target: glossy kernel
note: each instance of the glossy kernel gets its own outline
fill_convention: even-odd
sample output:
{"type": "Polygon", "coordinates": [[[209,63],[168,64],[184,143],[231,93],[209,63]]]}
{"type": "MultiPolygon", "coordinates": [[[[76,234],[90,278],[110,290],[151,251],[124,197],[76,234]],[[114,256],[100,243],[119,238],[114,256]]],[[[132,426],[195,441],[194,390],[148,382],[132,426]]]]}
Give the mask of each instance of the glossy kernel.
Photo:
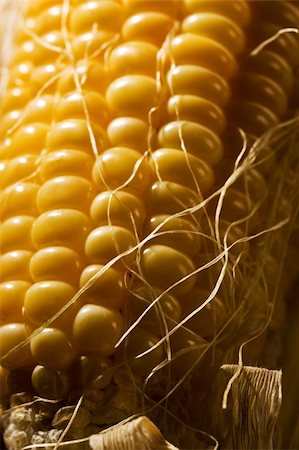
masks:
{"type": "Polygon", "coordinates": [[[73,250],[66,247],[57,246],[55,247],[47,247],[36,252],[32,257],[30,263],[30,271],[32,279],[36,282],[41,281],[47,281],[51,280],[68,282],[76,287],[80,275],[81,267],[79,255],[73,250]]]}
{"type": "Polygon", "coordinates": [[[36,220],[32,227],[32,239],[36,248],[42,248],[50,246],[62,246],[69,247],[76,250],[82,250],[84,246],[85,240],[91,228],[91,224],[87,216],[80,212],[72,209],[62,209],[42,213],[36,220]]]}
{"type": "Polygon", "coordinates": [[[179,283],[171,289],[171,293],[179,296],[184,294],[191,290],[195,283],[196,279],[196,275],[189,276],[185,281],[180,281],[186,276],[195,271],[195,266],[192,260],[184,254],[170,247],[163,245],[151,245],[143,250],[141,258],[141,266],[143,275],[147,281],[149,283],[163,289],[167,289],[171,287],[176,283],[179,283]]]}
{"type": "Polygon", "coordinates": [[[40,212],[63,208],[77,209],[85,212],[89,211],[90,204],[95,195],[95,191],[92,184],[89,181],[82,177],[67,175],[69,176],[62,176],[53,178],[45,182],[40,188],[37,195],[37,206],[40,212]]]}
{"type": "Polygon", "coordinates": [[[161,128],[158,135],[158,140],[161,147],[177,149],[182,149],[183,145],[186,151],[192,155],[201,159],[208,164],[213,165],[217,163],[221,159],[223,151],[221,141],[216,134],[212,132],[207,128],[194,122],[186,121],[173,121],[175,122],[170,122],[161,128]]]}
{"type": "Polygon", "coordinates": [[[167,35],[170,31],[173,26],[174,22],[172,17],[167,14],[162,13],[153,11],[147,11],[141,13],[130,16],[124,23],[122,29],[122,33],[125,40],[137,40],[149,42],[153,43],[160,47],[164,42],[167,35]]]}
{"type": "MultiPolygon", "coordinates": [[[[173,214],[184,211],[185,209],[198,206],[201,202],[201,198],[195,191],[176,183],[170,182],[156,182],[151,187],[147,194],[146,203],[147,203],[148,213],[152,215],[157,214],[173,214]]],[[[190,215],[190,212],[185,214],[190,215]]]]}
{"type": "Polygon", "coordinates": [[[117,76],[128,74],[142,74],[155,76],[156,72],[156,66],[157,64],[156,59],[158,48],[152,44],[141,41],[129,41],[118,46],[111,51],[108,62],[110,70],[117,76]]]}
{"type": "Polygon", "coordinates": [[[37,184],[26,182],[18,183],[8,187],[0,193],[0,214],[2,218],[4,218],[19,215],[34,215],[37,213],[36,204],[36,197],[39,187],[37,184]]]}
{"type": "Polygon", "coordinates": [[[70,383],[68,377],[60,370],[54,370],[37,364],[32,373],[32,385],[40,397],[52,400],[57,400],[65,397],[68,391],[70,383]]]}
{"type": "MultiPolygon", "coordinates": [[[[29,288],[25,296],[24,305],[24,311],[27,317],[35,324],[40,325],[52,318],[72,299],[76,292],[74,287],[67,283],[59,281],[42,281],[34,284],[29,288]]],[[[54,323],[57,324],[63,324],[68,317],[73,311],[73,305],[69,305],[67,312],[62,313],[54,323]]]]}
{"type": "Polygon", "coordinates": [[[197,35],[189,33],[185,33],[176,36],[171,42],[170,47],[174,60],[177,65],[186,64],[196,64],[204,67],[227,79],[233,78],[237,70],[237,64],[231,53],[221,44],[207,37],[197,35]]]}
{"type": "Polygon", "coordinates": [[[128,14],[130,15],[138,12],[145,11],[155,11],[173,16],[177,15],[179,11],[180,3],[176,0],[163,0],[162,2],[159,0],[124,0],[124,5],[128,14]]]}
{"type": "Polygon", "coordinates": [[[180,251],[190,256],[197,254],[199,252],[201,245],[200,229],[191,221],[183,218],[173,217],[161,214],[162,215],[153,215],[145,226],[145,235],[153,234],[150,242],[154,244],[159,244],[168,246],[180,251]]]}
{"type": "Polygon", "coordinates": [[[52,118],[53,106],[54,101],[52,95],[42,95],[35,98],[30,101],[26,107],[24,118],[24,123],[28,123],[28,124],[37,122],[50,123],[52,118]]]}
{"type": "Polygon", "coordinates": [[[21,280],[27,281],[31,281],[29,269],[29,265],[32,254],[30,251],[24,250],[15,250],[3,254],[0,258],[0,281],[21,280]]]}
{"type": "Polygon", "coordinates": [[[22,345],[26,338],[28,337],[25,330],[23,323],[9,323],[0,327],[0,351],[1,365],[5,368],[12,369],[24,366],[32,363],[32,357],[31,359],[30,349],[28,344],[22,345]],[[14,348],[21,344],[22,346],[18,349],[14,348]]]}
{"type": "Polygon", "coordinates": [[[32,225],[34,221],[34,217],[30,216],[15,216],[6,220],[2,223],[1,230],[1,238],[0,236],[1,250],[4,252],[15,250],[32,250],[33,246],[31,239],[31,231],[32,225]]]}
{"type": "Polygon", "coordinates": [[[117,79],[111,83],[107,90],[106,96],[108,104],[114,113],[120,116],[130,116],[147,120],[149,112],[156,104],[156,84],[155,79],[145,75],[128,75],[117,79]]]}
{"type": "Polygon", "coordinates": [[[17,129],[12,136],[11,149],[11,153],[16,156],[20,155],[24,152],[24,148],[29,150],[30,153],[39,154],[44,149],[46,137],[49,130],[49,126],[45,124],[40,123],[31,124],[25,125],[17,129]]]}
{"type": "Polygon", "coordinates": [[[121,313],[111,308],[90,304],[82,307],[75,318],[73,329],[73,334],[76,345],[81,353],[81,354],[88,355],[109,356],[113,354],[115,350],[114,348],[124,329],[124,320],[121,313]]]}
{"type": "Polygon", "coordinates": [[[117,146],[130,148],[138,151],[142,153],[147,149],[148,145],[149,127],[148,123],[140,119],[131,117],[122,117],[114,119],[110,122],[107,128],[107,133],[109,140],[113,146],[117,146]]]}
{"type": "Polygon", "coordinates": [[[221,109],[215,104],[198,96],[192,95],[176,95],[169,98],[167,106],[167,111],[170,119],[174,121],[176,120],[180,121],[184,120],[198,123],[202,126],[205,127],[218,134],[222,133],[225,129],[226,121],[225,116],[221,109]]]}
{"type": "Polygon", "coordinates": [[[155,151],[152,155],[152,162],[153,170],[156,169],[163,181],[168,181],[183,185],[195,191],[199,191],[203,193],[207,192],[214,185],[214,175],[211,169],[203,160],[188,153],[184,153],[183,151],[170,148],[163,148],[155,151]]]}
{"type": "MultiPolygon", "coordinates": [[[[110,76],[109,71],[105,68],[103,64],[97,61],[93,60],[89,60],[85,58],[85,59],[79,61],[76,65],[76,71],[78,75],[82,89],[86,92],[91,91],[95,91],[97,94],[104,93],[109,84],[110,80],[110,76]]],[[[73,68],[70,67],[59,79],[57,88],[58,92],[62,95],[66,95],[71,92],[76,91],[76,85],[74,79],[74,73],[73,68]]]]}
{"type": "Polygon", "coordinates": [[[172,95],[178,94],[185,95],[196,95],[212,102],[221,107],[227,104],[231,95],[230,87],[224,79],[216,73],[209,69],[192,64],[184,64],[173,68],[167,73],[167,80],[170,91],[172,95]]]}
{"type": "MultiPolygon", "coordinates": [[[[85,120],[81,119],[69,119],[52,125],[47,137],[46,146],[49,151],[61,150],[70,148],[73,149],[83,150],[92,155],[93,151],[89,131],[85,120]]],[[[92,127],[97,147],[100,150],[106,142],[106,134],[102,128],[93,124],[92,127]]]]}
{"type": "Polygon", "coordinates": [[[146,214],[143,202],[137,195],[124,191],[118,191],[114,193],[110,191],[106,192],[103,192],[97,195],[92,203],[90,210],[90,214],[93,221],[97,226],[110,224],[120,226],[132,230],[135,226],[138,231],[141,230],[146,214]]]}
{"type": "Polygon", "coordinates": [[[43,181],[59,176],[68,175],[76,175],[84,177],[90,179],[92,166],[93,162],[92,156],[82,151],[73,149],[69,149],[67,150],[61,150],[49,153],[42,158],[40,166],[40,176],[43,181]]]}
{"type": "Polygon", "coordinates": [[[245,0],[231,0],[223,2],[223,0],[213,0],[212,2],[209,0],[186,0],[184,1],[186,13],[188,14],[200,12],[214,12],[222,15],[229,18],[242,26],[246,25],[249,21],[250,17],[250,10],[248,5],[245,0]]]}
{"type": "Polygon", "coordinates": [[[86,267],[83,271],[80,278],[80,287],[83,288],[88,281],[97,274],[90,287],[88,287],[83,296],[86,300],[87,303],[93,303],[118,310],[120,310],[123,305],[126,292],[123,272],[117,270],[112,267],[103,269],[105,266],[93,264],[86,267]]]}
{"type": "MultiPolygon", "coordinates": [[[[116,226],[103,226],[95,229],[90,233],[86,241],[85,250],[86,255],[92,263],[105,264],[123,253],[132,249],[136,244],[136,240],[132,232],[122,227],[116,226]]],[[[126,255],[125,255],[118,259],[118,261],[123,261],[127,264],[133,261],[135,256],[133,251],[126,255]]]]}
{"type": "Polygon", "coordinates": [[[94,165],[92,174],[93,180],[99,190],[115,189],[126,188],[142,193],[147,187],[149,183],[151,174],[150,166],[146,158],[142,157],[136,150],[122,147],[117,147],[106,150],[103,154],[102,153],[94,165]]]}
{"type": "Polygon", "coordinates": [[[117,31],[121,25],[123,13],[123,7],[116,2],[108,0],[99,1],[87,1],[72,10],[70,24],[70,30],[76,34],[91,30],[95,25],[100,29],[105,29],[111,31],[117,31]]]}
{"type": "Polygon", "coordinates": [[[220,43],[234,54],[238,54],[244,47],[245,41],[243,32],[236,23],[222,15],[208,12],[203,13],[199,13],[188,16],[182,23],[182,31],[186,33],[193,33],[209,37],[220,43]]]}
{"type": "Polygon", "coordinates": [[[54,112],[56,121],[62,121],[70,118],[75,119],[80,119],[89,120],[101,126],[105,126],[108,123],[110,116],[105,99],[103,96],[93,91],[83,91],[82,94],[76,91],[70,93],[59,99],[59,100],[55,106],[54,112]]]}
{"type": "Polygon", "coordinates": [[[39,332],[39,334],[32,338],[30,344],[30,348],[33,356],[36,361],[47,368],[56,370],[59,369],[65,369],[69,367],[75,358],[75,353],[65,333],[57,328],[45,328],[39,332]]]}
{"type": "Polygon", "coordinates": [[[32,285],[28,282],[19,280],[5,282],[0,284],[0,322],[3,323],[22,322],[23,319],[22,314],[22,309],[24,302],[25,295],[28,289],[32,285]]]}

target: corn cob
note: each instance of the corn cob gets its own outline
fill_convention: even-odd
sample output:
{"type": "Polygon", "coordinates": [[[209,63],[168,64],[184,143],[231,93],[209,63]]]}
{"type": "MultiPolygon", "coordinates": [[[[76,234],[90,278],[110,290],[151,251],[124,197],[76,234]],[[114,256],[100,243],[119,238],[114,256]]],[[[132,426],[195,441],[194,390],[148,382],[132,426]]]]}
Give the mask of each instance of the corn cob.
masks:
{"type": "MultiPolygon", "coordinates": [[[[14,392],[11,387],[16,372],[21,372],[38,395],[52,399],[68,397],[73,387],[84,389],[97,378],[96,387],[105,393],[117,384],[123,386],[127,380],[122,370],[115,369],[112,382],[112,366],[124,359],[134,373],[137,385],[166,358],[167,346],[159,345],[145,357],[136,359],[137,355],[154,345],[185,316],[208,297],[210,286],[202,276],[193,274],[205,258],[200,252],[208,243],[200,237],[199,226],[202,221],[201,201],[215,188],[214,167],[221,160],[223,151],[220,136],[227,124],[223,111],[230,98],[229,80],[237,73],[236,56],[245,48],[242,28],[249,22],[249,9],[246,1],[224,2],[187,1],[182,2],[108,1],[72,2],[67,17],[67,39],[61,24],[65,13],[59,1],[30,2],[26,14],[27,33],[20,33],[16,52],[11,62],[11,76],[3,106],[1,159],[3,168],[1,208],[4,254],[0,261],[4,310],[0,331],[3,343],[1,351],[5,394],[14,392]],[[151,310],[128,337],[124,351],[115,351],[114,347],[127,326],[144,312],[144,307],[161,296],[160,306],[151,310]],[[19,350],[13,349],[32,333],[30,344],[19,350]],[[76,380],[71,380],[70,371],[76,367],[76,380]]],[[[202,356],[213,338],[225,323],[229,310],[220,293],[198,318],[190,321],[189,331],[182,329],[171,338],[171,348],[176,357],[172,364],[175,382],[202,356]],[[182,354],[188,345],[194,348],[193,352],[182,354]]],[[[237,190],[234,198],[224,209],[224,220],[235,220],[237,201],[245,195],[237,190]]],[[[275,112],[282,118],[286,96],[276,83],[280,101],[275,112]]],[[[204,387],[211,370],[207,368],[205,377],[194,376],[204,387]]],[[[249,125],[248,133],[262,133],[249,125]]],[[[234,111],[247,106],[241,103],[234,105],[234,111]]],[[[262,196],[264,181],[260,180],[262,196]]],[[[269,120],[267,128],[275,124],[269,120]]]]}

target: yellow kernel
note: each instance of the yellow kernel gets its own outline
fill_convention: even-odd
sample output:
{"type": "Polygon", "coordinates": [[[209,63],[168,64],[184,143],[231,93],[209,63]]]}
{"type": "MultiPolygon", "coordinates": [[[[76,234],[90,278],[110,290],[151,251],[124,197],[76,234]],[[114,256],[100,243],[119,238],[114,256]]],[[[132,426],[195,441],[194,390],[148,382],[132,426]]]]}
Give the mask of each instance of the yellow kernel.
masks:
{"type": "Polygon", "coordinates": [[[106,95],[107,101],[109,106],[114,113],[120,116],[131,116],[143,119],[147,119],[149,112],[156,104],[156,83],[154,78],[144,75],[128,75],[117,79],[111,83],[107,90],[106,95]]]}
{"type": "Polygon", "coordinates": [[[61,24],[62,6],[57,4],[55,5],[43,5],[47,8],[40,12],[35,19],[34,24],[33,31],[38,34],[44,33],[53,30],[58,30],[61,28],[61,24]]]}
{"type": "Polygon", "coordinates": [[[47,281],[51,280],[67,282],[75,286],[76,286],[80,275],[81,267],[79,256],[75,251],[66,247],[57,246],[55,247],[47,247],[36,252],[32,257],[30,263],[30,271],[32,279],[36,282],[41,281],[47,281]]]}
{"type": "Polygon", "coordinates": [[[40,176],[43,182],[44,181],[57,176],[68,175],[76,175],[84,177],[90,179],[93,160],[92,156],[82,151],[73,149],[69,149],[67,150],[61,150],[49,153],[42,158],[40,166],[40,176]]]}
{"type": "MultiPolygon", "coordinates": [[[[52,318],[72,299],[76,292],[74,287],[67,283],[59,281],[42,281],[34,284],[27,290],[24,301],[24,313],[35,325],[40,325],[52,318]]],[[[73,305],[70,305],[66,312],[62,313],[54,323],[63,325],[69,318],[73,314],[75,309],[73,305]]]]}
{"type": "Polygon", "coordinates": [[[222,15],[229,18],[235,22],[242,26],[246,25],[249,21],[250,17],[250,11],[249,6],[245,0],[231,0],[223,2],[223,0],[213,0],[212,2],[209,0],[185,0],[184,3],[185,9],[187,14],[190,14],[200,12],[214,12],[222,15]]]}
{"type": "Polygon", "coordinates": [[[78,211],[70,209],[62,209],[42,213],[36,220],[32,227],[32,239],[36,248],[42,248],[50,246],[63,246],[73,248],[71,249],[82,251],[85,243],[85,240],[91,228],[91,223],[86,215],[78,211]]]}
{"type": "Polygon", "coordinates": [[[141,13],[130,16],[124,23],[122,29],[122,33],[125,40],[138,40],[143,41],[150,42],[160,47],[163,43],[174,24],[173,18],[168,15],[158,12],[150,11],[146,11],[141,13]]]}
{"type": "Polygon", "coordinates": [[[107,150],[101,154],[94,165],[92,174],[93,180],[99,190],[126,188],[142,193],[147,187],[150,181],[151,175],[151,171],[150,166],[146,158],[142,157],[136,150],[122,147],[115,147],[107,150]]]}
{"type": "MultiPolygon", "coordinates": [[[[163,181],[168,181],[183,185],[195,191],[199,191],[203,193],[207,192],[214,185],[214,174],[208,165],[201,159],[190,154],[185,154],[183,151],[170,148],[162,148],[164,149],[159,149],[152,153],[152,164],[153,170],[156,170],[163,181]]],[[[187,151],[189,150],[187,146],[187,151]]]]}
{"type": "Polygon", "coordinates": [[[17,129],[12,136],[11,149],[11,154],[15,156],[21,155],[24,151],[24,148],[35,154],[40,154],[43,149],[44,150],[46,137],[49,130],[49,126],[45,124],[38,123],[31,124],[25,125],[17,129]]]}
{"type": "Polygon", "coordinates": [[[128,74],[142,74],[155,76],[157,63],[156,58],[158,49],[155,45],[141,41],[129,41],[131,42],[126,42],[114,48],[109,55],[108,63],[111,71],[117,76],[128,74]]]}
{"type": "Polygon", "coordinates": [[[85,213],[89,211],[90,204],[95,195],[95,192],[93,186],[89,181],[82,177],[67,175],[69,176],[62,176],[53,178],[45,182],[40,188],[37,195],[37,206],[40,212],[57,209],[64,208],[71,208],[81,210],[85,213]]]}
{"type": "Polygon", "coordinates": [[[150,241],[151,243],[165,245],[169,246],[190,256],[198,254],[201,246],[201,236],[199,235],[200,231],[190,220],[164,215],[156,215],[151,217],[145,227],[144,235],[148,235],[154,232],[153,236],[150,241]],[[157,231],[155,231],[157,227],[159,227],[157,231]]]}
{"type": "Polygon", "coordinates": [[[89,32],[83,34],[75,35],[72,44],[73,53],[76,60],[87,58],[99,58],[102,63],[104,57],[105,51],[115,40],[115,34],[111,31],[98,30],[96,29],[89,32]]]}
{"type": "Polygon", "coordinates": [[[29,287],[31,286],[29,282],[18,280],[6,282],[0,284],[0,323],[17,322],[23,322],[22,309],[24,302],[25,295],[29,287]]]}
{"type": "Polygon", "coordinates": [[[76,345],[81,354],[88,355],[109,356],[113,354],[115,350],[115,346],[119,339],[124,329],[124,320],[121,313],[111,308],[90,304],[82,307],[78,313],[74,321],[73,334],[76,345]]]}
{"type": "Polygon", "coordinates": [[[221,141],[218,136],[207,128],[194,122],[186,121],[175,121],[169,123],[161,128],[158,135],[159,144],[163,147],[183,150],[183,148],[189,153],[201,159],[209,165],[214,165],[221,159],[223,151],[221,141]]]}
{"type": "Polygon", "coordinates": [[[29,265],[32,254],[30,251],[24,250],[17,250],[5,253],[0,257],[0,280],[3,281],[18,280],[31,281],[29,269],[29,265]]]}
{"type": "Polygon", "coordinates": [[[26,182],[28,183],[22,182],[24,183],[18,183],[4,189],[0,195],[0,214],[2,218],[18,215],[35,215],[37,211],[36,206],[36,197],[39,187],[37,184],[26,182]]]}
{"type": "MultiPolygon", "coordinates": [[[[46,146],[49,151],[53,151],[63,149],[73,149],[83,150],[92,155],[92,150],[91,139],[86,121],[83,119],[71,119],[65,121],[59,122],[52,126],[47,136],[46,146]]],[[[106,145],[106,135],[103,129],[99,126],[93,124],[92,129],[98,151],[106,145]]]]}
{"type": "Polygon", "coordinates": [[[59,99],[59,100],[55,106],[54,112],[56,121],[60,121],[68,119],[68,118],[89,120],[101,126],[107,126],[110,116],[105,99],[103,96],[93,91],[88,91],[82,93],[76,92],[72,92],[59,99]],[[86,107],[88,114],[85,110],[86,107]]]}
{"type": "MultiPolygon", "coordinates": [[[[114,258],[131,249],[136,245],[136,240],[132,232],[122,227],[116,226],[103,226],[95,229],[90,233],[86,241],[85,250],[86,255],[92,263],[105,264],[109,262],[114,258]]],[[[128,256],[122,256],[118,261],[124,261],[125,265],[133,261],[135,257],[134,252],[130,252],[128,256]]]]}
{"type": "Polygon", "coordinates": [[[204,13],[197,13],[189,16],[182,22],[182,31],[185,33],[193,33],[209,37],[220,43],[234,54],[238,54],[243,50],[245,42],[244,33],[238,25],[230,19],[221,14],[206,12],[204,13]]]}
{"type": "Polygon", "coordinates": [[[139,327],[136,328],[130,333],[125,342],[125,346],[123,351],[119,350],[119,355],[130,367],[134,375],[138,377],[139,376],[147,377],[153,369],[163,361],[166,356],[163,343],[150,351],[140,358],[135,358],[139,355],[155,346],[159,342],[159,337],[155,334],[145,329],[139,327]]]}
{"type": "Polygon", "coordinates": [[[11,87],[16,86],[20,86],[25,85],[30,82],[30,77],[33,69],[33,65],[32,62],[28,61],[23,61],[25,62],[18,63],[13,65],[10,70],[10,78],[9,85],[11,85],[11,87]]]}
{"type": "Polygon", "coordinates": [[[176,120],[196,122],[204,127],[205,127],[218,134],[222,133],[225,129],[226,121],[224,114],[220,108],[216,104],[195,95],[176,95],[169,98],[167,106],[167,111],[170,119],[174,121],[176,120]]]}
{"type": "Polygon", "coordinates": [[[196,95],[212,102],[221,107],[226,105],[230,99],[231,93],[230,88],[226,81],[216,73],[203,67],[189,64],[190,65],[180,65],[171,69],[167,75],[167,79],[170,91],[172,95],[178,94],[191,95],[196,95]]]}
{"type": "MultiPolygon", "coordinates": [[[[93,60],[83,59],[76,64],[76,72],[79,78],[80,84],[85,92],[91,91],[95,91],[99,94],[100,93],[104,93],[110,82],[110,75],[109,71],[105,68],[103,64],[93,60]]],[[[57,87],[57,91],[62,95],[67,94],[76,90],[76,85],[74,79],[74,68],[70,68],[63,73],[59,79],[57,87]]]]}
{"type": "Polygon", "coordinates": [[[192,260],[185,254],[165,245],[151,245],[143,250],[141,258],[141,263],[142,273],[148,283],[162,289],[167,289],[171,287],[176,283],[179,283],[171,289],[171,294],[180,296],[186,294],[194,286],[196,279],[196,275],[190,275],[195,269],[195,266],[192,260]],[[181,281],[184,277],[189,275],[188,279],[181,281]]]}
{"type": "Polygon", "coordinates": [[[27,216],[15,216],[10,218],[3,222],[1,229],[1,248],[3,251],[20,250],[32,250],[33,244],[31,238],[31,229],[35,218],[31,216],[27,216]]]}
{"type": "MultiPolygon", "coordinates": [[[[147,195],[147,206],[149,215],[164,214],[174,214],[183,211],[188,208],[194,207],[200,204],[202,200],[198,194],[192,190],[179,184],[171,182],[156,182],[151,187],[147,195]]],[[[185,214],[190,215],[190,212],[185,214]]]]}
{"type": "Polygon", "coordinates": [[[0,130],[0,136],[1,138],[5,138],[6,134],[11,127],[13,127],[21,115],[21,111],[19,110],[12,110],[7,113],[2,115],[1,119],[0,130]]]}
{"type": "Polygon", "coordinates": [[[107,129],[107,133],[109,140],[113,146],[117,146],[130,148],[138,151],[142,153],[146,150],[148,146],[149,126],[146,122],[140,119],[131,117],[122,117],[114,119],[110,122],[107,129]]]}
{"type": "Polygon", "coordinates": [[[26,340],[27,336],[23,323],[10,323],[0,327],[0,352],[1,364],[4,368],[11,369],[20,367],[31,364],[32,360],[29,344],[23,345],[18,349],[14,348],[22,344],[26,340]]]}
{"type": "Polygon", "coordinates": [[[87,282],[94,276],[98,274],[96,278],[84,293],[83,296],[87,303],[93,303],[118,310],[123,306],[126,291],[124,281],[124,277],[123,272],[117,270],[112,267],[105,269],[102,273],[98,273],[105,267],[101,265],[88,265],[83,271],[80,278],[80,287],[84,287],[87,282]]]}
{"type": "Polygon", "coordinates": [[[126,9],[127,15],[131,15],[138,12],[147,11],[155,11],[163,13],[172,16],[176,17],[179,11],[180,2],[176,0],[163,0],[165,1],[157,0],[124,0],[123,3],[126,9]]]}
{"type": "Polygon", "coordinates": [[[54,93],[57,85],[57,74],[60,70],[58,66],[54,64],[43,64],[45,65],[38,66],[33,70],[31,76],[30,81],[35,92],[43,88],[43,93],[54,93]]]}
{"type": "Polygon", "coordinates": [[[132,230],[135,226],[138,231],[141,231],[146,214],[143,202],[141,200],[138,196],[128,192],[122,191],[113,192],[107,191],[109,192],[103,192],[96,196],[91,206],[90,214],[94,224],[98,226],[111,224],[120,226],[132,230]]]}
{"type": "Polygon", "coordinates": [[[110,0],[103,0],[99,1],[87,1],[72,10],[70,20],[70,30],[77,35],[83,32],[92,30],[95,26],[101,30],[118,31],[123,19],[123,10],[122,5],[110,0]]]}
{"type": "Polygon", "coordinates": [[[188,64],[193,64],[202,66],[227,79],[233,78],[237,70],[237,64],[231,53],[221,44],[207,37],[197,35],[188,33],[178,35],[172,39],[170,46],[170,50],[177,65],[188,64]]]}
{"type": "Polygon", "coordinates": [[[31,99],[32,97],[32,93],[30,88],[26,87],[15,87],[7,91],[1,103],[1,113],[9,112],[9,111],[23,108],[31,99]]]}
{"type": "Polygon", "coordinates": [[[37,155],[28,154],[28,155],[25,154],[12,159],[8,163],[5,172],[3,173],[3,177],[2,181],[4,186],[11,185],[28,177],[35,174],[37,170],[37,155]]]}
{"type": "Polygon", "coordinates": [[[79,375],[80,384],[84,386],[91,387],[98,389],[103,389],[107,387],[110,383],[112,379],[112,362],[110,358],[102,356],[81,356],[78,369],[79,375]]]}
{"type": "Polygon", "coordinates": [[[57,370],[58,369],[66,369],[71,365],[75,357],[75,353],[65,333],[57,328],[45,328],[39,332],[39,334],[31,339],[30,346],[31,351],[34,358],[39,364],[51,369],[57,370]]]}
{"type": "Polygon", "coordinates": [[[27,3],[25,12],[26,16],[33,17],[43,12],[45,9],[57,4],[57,0],[37,0],[33,3],[27,3]]]}
{"type": "Polygon", "coordinates": [[[52,400],[56,400],[64,398],[67,394],[70,385],[69,378],[60,370],[55,370],[39,365],[37,365],[33,370],[31,379],[33,388],[34,388],[40,397],[52,400]]]}
{"type": "Polygon", "coordinates": [[[53,95],[43,95],[38,97],[31,100],[26,107],[24,119],[24,123],[32,123],[37,122],[50,123],[52,119],[53,101],[53,95]]]}

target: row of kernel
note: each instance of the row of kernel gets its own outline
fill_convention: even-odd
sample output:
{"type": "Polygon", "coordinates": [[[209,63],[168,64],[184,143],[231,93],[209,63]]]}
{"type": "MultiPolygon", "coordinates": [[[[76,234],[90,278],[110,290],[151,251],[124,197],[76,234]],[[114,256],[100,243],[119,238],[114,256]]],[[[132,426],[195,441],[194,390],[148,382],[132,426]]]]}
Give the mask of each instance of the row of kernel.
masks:
{"type": "MultiPolygon", "coordinates": [[[[68,323],[56,320],[54,324],[55,328],[46,328],[33,342],[32,346],[37,345],[37,350],[45,347],[45,335],[53,338],[53,352],[58,355],[59,348],[63,341],[58,339],[58,334],[62,331],[70,346],[64,346],[65,358],[55,362],[36,360],[42,365],[33,372],[33,383],[39,392],[42,388],[42,383],[46,376],[50,377],[48,369],[68,368],[75,356],[81,355],[77,362],[82,385],[86,385],[85,375],[89,374],[91,382],[105,371],[110,371],[112,361],[108,358],[113,352],[115,343],[123,327],[123,319],[118,310],[122,306],[124,291],[123,274],[113,268],[101,272],[102,266],[98,264],[89,265],[82,271],[82,263],[85,259],[84,252],[86,238],[93,227],[89,218],[89,208],[95,194],[93,185],[90,183],[92,158],[93,152],[99,154],[107,145],[105,129],[110,116],[109,109],[103,96],[104,85],[99,86],[97,77],[106,71],[100,62],[91,60],[78,62],[76,69],[79,82],[74,83],[74,71],[66,71],[58,83],[59,100],[55,106],[54,115],[55,122],[48,135],[47,142],[48,155],[44,158],[41,168],[41,174],[44,181],[39,193],[39,200],[41,215],[35,224],[35,236],[39,242],[44,259],[44,265],[48,262],[53,240],[66,249],[75,250],[80,260],[80,269],[72,271],[72,285],[83,286],[97,273],[97,278],[74,306],[69,308],[66,315],[68,323]],[[49,222],[53,223],[52,235],[45,236],[44,229],[49,222]],[[57,338],[56,344],[54,340],[55,334],[57,338]]],[[[56,259],[56,265],[49,274],[55,279],[48,288],[49,292],[57,286],[62,267],[68,262],[56,259]]],[[[64,291],[67,279],[59,287],[61,303],[56,305],[58,310],[66,304],[71,297],[64,291]]],[[[74,36],[73,49],[76,58],[80,57],[76,50],[76,45],[85,45],[86,41],[74,36]]],[[[106,376],[97,387],[104,388],[109,382],[110,378],[106,376]]],[[[36,291],[40,290],[42,284],[36,283],[36,291]]],[[[50,317],[57,311],[48,311],[50,317]]]]}
{"type": "MultiPolygon", "coordinates": [[[[168,72],[169,93],[170,97],[167,105],[168,119],[175,120],[162,127],[158,137],[161,148],[153,152],[153,164],[164,183],[156,182],[149,193],[149,211],[152,215],[147,232],[152,232],[157,228],[162,235],[154,239],[159,245],[152,245],[145,249],[142,270],[149,283],[157,282],[160,288],[165,289],[195,270],[201,246],[201,240],[196,232],[199,228],[191,214],[186,214],[180,218],[173,218],[169,215],[199,204],[202,198],[210,189],[214,183],[213,170],[209,167],[218,163],[222,156],[221,142],[217,136],[224,130],[225,120],[221,108],[229,101],[230,91],[227,81],[236,71],[236,63],[233,55],[241,51],[244,44],[243,32],[230,16],[230,9],[220,5],[216,9],[204,2],[196,2],[191,5],[193,14],[187,16],[182,23],[182,33],[170,41],[170,53],[176,66],[168,72]],[[239,39],[231,39],[232,35],[239,39]]],[[[204,338],[210,338],[223,323],[227,314],[221,298],[215,298],[212,306],[208,305],[202,313],[190,322],[190,329],[204,338]]],[[[175,286],[173,291],[180,297],[185,316],[201,304],[208,296],[208,288],[202,282],[203,276],[197,279],[193,276],[175,286]]],[[[244,22],[248,21],[248,8],[245,2],[239,2],[244,15],[244,22]]]]}

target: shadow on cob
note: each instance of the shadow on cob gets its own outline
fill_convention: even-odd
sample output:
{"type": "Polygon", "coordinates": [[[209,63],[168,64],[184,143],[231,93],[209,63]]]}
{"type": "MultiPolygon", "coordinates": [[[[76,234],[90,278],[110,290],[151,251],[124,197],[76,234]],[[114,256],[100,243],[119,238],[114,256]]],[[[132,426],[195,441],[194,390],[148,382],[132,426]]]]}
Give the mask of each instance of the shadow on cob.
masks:
{"type": "Polygon", "coordinates": [[[0,212],[1,216],[0,309],[1,402],[5,444],[9,450],[44,448],[96,449],[187,448],[277,448],[285,437],[272,436],[281,401],[282,337],[287,318],[284,298],[298,272],[296,221],[298,209],[298,98],[296,74],[299,62],[298,39],[299,10],[297,2],[280,1],[148,0],[34,0],[7,4],[6,24],[2,49],[4,59],[0,127],[0,212]],[[9,40],[14,27],[13,45],[9,40]]]}

